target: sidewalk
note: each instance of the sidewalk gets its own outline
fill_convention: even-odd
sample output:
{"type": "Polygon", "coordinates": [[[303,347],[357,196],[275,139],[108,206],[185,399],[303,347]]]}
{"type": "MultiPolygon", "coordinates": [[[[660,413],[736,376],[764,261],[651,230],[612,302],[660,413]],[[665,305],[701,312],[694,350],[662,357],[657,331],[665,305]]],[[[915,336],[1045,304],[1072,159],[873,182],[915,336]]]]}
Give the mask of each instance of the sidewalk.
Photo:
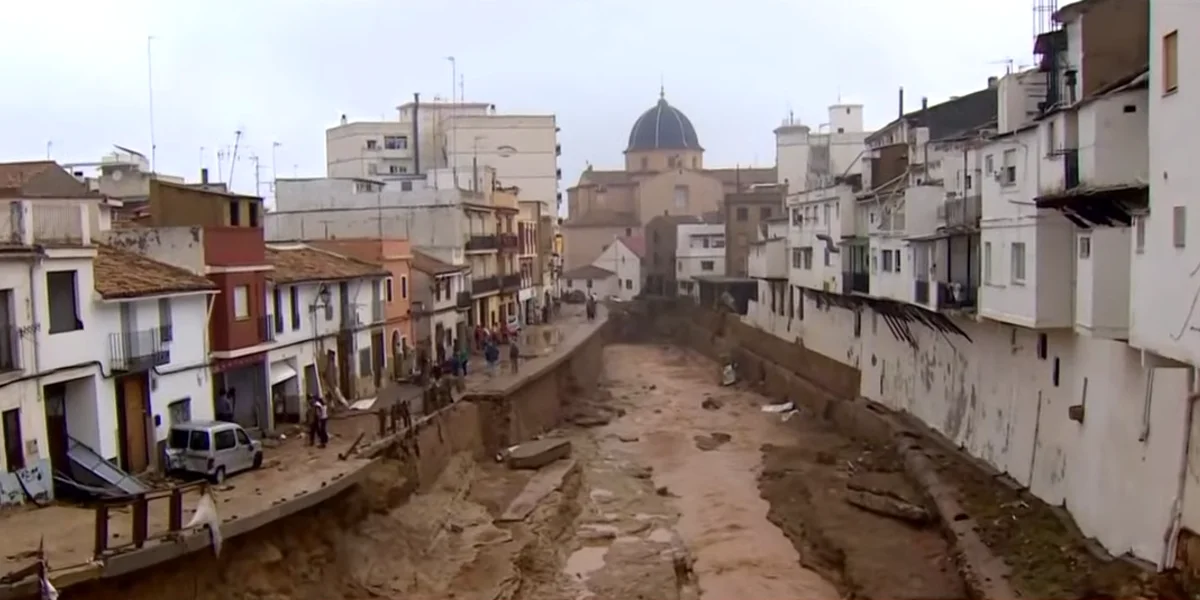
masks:
{"type": "MultiPolygon", "coordinates": [[[[337,453],[346,452],[355,436],[338,436],[325,449],[307,448],[301,435],[266,450],[266,462],[261,469],[234,475],[214,490],[218,513],[224,523],[253,515],[280,503],[322,488],[332,481],[360,469],[371,461],[363,459],[338,460],[337,453]]],[[[0,514],[0,577],[33,563],[39,543],[43,543],[52,577],[59,577],[67,572],[76,572],[85,579],[87,570],[98,571],[98,566],[93,561],[96,512],[92,509],[61,505],[53,505],[45,508],[10,510],[0,514]]],[[[132,541],[131,509],[124,508],[111,511],[109,519],[109,546],[116,547],[132,541]]],[[[152,538],[168,532],[168,502],[164,499],[150,502],[148,535],[152,538]]],[[[198,490],[184,494],[184,524],[190,519],[199,499],[198,490]]],[[[161,541],[147,540],[145,547],[151,547],[161,541]]]]}
{"type": "Polygon", "coordinates": [[[502,394],[528,379],[530,375],[540,374],[542,370],[560,360],[605,323],[608,315],[604,308],[600,307],[596,319],[589,323],[586,319],[582,306],[563,305],[562,314],[555,324],[561,332],[561,342],[548,354],[542,356],[520,359],[518,373],[512,373],[507,357],[507,347],[501,349],[502,357],[497,367],[495,376],[489,376],[486,371],[486,364],[482,361],[472,361],[470,371],[466,378],[466,395],[477,394],[502,394]]]}

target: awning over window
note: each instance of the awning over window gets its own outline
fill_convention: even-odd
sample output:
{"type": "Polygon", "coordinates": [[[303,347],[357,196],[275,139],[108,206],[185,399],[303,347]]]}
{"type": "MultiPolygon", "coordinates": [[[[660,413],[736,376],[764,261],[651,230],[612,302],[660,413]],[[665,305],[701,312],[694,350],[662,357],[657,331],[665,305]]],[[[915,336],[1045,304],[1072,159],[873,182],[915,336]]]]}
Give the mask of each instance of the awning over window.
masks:
{"type": "Polygon", "coordinates": [[[289,366],[286,361],[279,361],[271,364],[270,369],[270,384],[275,385],[297,376],[296,370],[289,366]]]}

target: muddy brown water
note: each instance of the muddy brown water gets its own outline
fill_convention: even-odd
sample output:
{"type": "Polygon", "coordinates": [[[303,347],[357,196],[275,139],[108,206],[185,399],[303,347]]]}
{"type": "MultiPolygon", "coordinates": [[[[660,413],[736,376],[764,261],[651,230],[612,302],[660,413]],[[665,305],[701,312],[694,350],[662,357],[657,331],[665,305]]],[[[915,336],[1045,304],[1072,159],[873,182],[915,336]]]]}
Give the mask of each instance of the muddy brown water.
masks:
{"type": "Polygon", "coordinates": [[[612,426],[638,437],[636,453],[653,469],[654,484],[667,487],[680,513],[676,529],[688,551],[695,558],[694,569],[701,598],[721,599],[744,598],[840,598],[834,585],[816,573],[800,566],[800,557],[790,541],[767,517],[769,505],[759,494],[757,481],[762,468],[761,446],[765,443],[789,443],[789,434],[776,415],[761,412],[761,398],[719,386],[716,365],[680,350],[654,346],[611,346],[605,354],[609,391],[628,413],[612,426]],[[727,434],[730,440],[710,452],[697,447],[695,435],[727,434]],[[718,399],[722,408],[710,411],[701,406],[705,399],[718,399]]]}

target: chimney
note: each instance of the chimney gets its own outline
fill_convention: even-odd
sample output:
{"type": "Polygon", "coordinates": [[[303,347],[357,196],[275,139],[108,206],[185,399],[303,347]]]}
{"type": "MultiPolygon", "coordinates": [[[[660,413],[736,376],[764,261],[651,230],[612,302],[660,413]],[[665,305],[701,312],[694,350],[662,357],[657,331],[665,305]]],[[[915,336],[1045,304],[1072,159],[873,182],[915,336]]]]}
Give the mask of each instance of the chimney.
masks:
{"type": "Polygon", "coordinates": [[[994,76],[991,76],[987,78],[988,88],[994,88],[998,87],[998,77],[994,76]]]}
{"type": "Polygon", "coordinates": [[[898,94],[898,107],[899,117],[903,117],[904,113],[904,88],[900,86],[898,94]]]}
{"type": "Polygon", "coordinates": [[[414,153],[414,174],[421,174],[420,155],[419,122],[419,110],[420,106],[419,97],[419,93],[414,93],[414,102],[412,114],[412,142],[411,147],[414,153]]]}
{"type": "Polygon", "coordinates": [[[928,107],[928,101],[927,97],[922,97],[921,104],[921,109],[925,111],[928,107]]]}
{"type": "Polygon", "coordinates": [[[201,168],[200,174],[201,184],[206,185],[209,183],[209,177],[207,168],[201,168]]]}

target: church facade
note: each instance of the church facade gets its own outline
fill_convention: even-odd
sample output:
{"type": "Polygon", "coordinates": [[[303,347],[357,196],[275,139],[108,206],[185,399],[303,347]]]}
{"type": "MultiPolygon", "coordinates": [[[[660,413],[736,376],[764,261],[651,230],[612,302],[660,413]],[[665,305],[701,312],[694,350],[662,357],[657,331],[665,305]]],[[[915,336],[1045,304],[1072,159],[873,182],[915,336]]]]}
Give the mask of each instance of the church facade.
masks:
{"type": "MultiPolygon", "coordinates": [[[[750,185],[777,182],[776,168],[705,169],[704,151],[692,122],[684,113],[667,102],[661,93],[658,102],[635,121],[630,132],[622,170],[598,170],[589,166],[581,175],[578,184],[568,189],[568,217],[562,224],[565,269],[570,269],[591,264],[615,238],[622,236],[642,236],[645,225],[652,219],[660,215],[709,217],[720,215],[725,195],[747,189],[750,185]]],[[[654,257],[648,256],[643,260],[652,261],[654,257]]]]}

